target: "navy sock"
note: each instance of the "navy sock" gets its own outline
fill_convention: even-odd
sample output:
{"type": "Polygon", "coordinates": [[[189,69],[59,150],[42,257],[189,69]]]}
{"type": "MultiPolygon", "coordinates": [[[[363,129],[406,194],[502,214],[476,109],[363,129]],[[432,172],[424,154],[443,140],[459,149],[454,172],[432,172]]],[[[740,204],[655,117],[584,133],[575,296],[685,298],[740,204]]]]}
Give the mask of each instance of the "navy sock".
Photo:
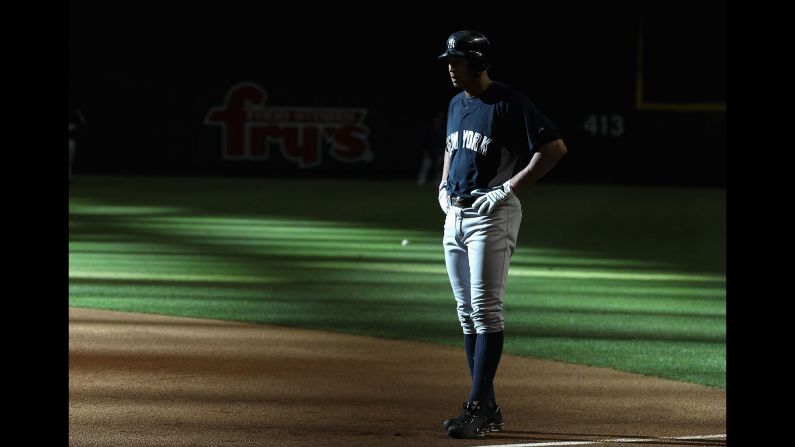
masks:
{"type": "Polygon", "coordinates": [[[473,367],[472,380],[472,385],[470,393],[467,400],[470,401],[480,400],[482,381],[484,371],[487,345],[486,340],[486,334],[477,334],[476,339],[473,367]]]}
{"type": "Polygon", "coordinates": [[[470,373],[470,377],[472,377],[474,373],[474,358],[476,342],[477,334],[464,334],[464,344],[467,361],[470,373]]]}
{"type": "Polygon", "coordinates": [[[496,405],[496,398],[494,392],[494,381],[501,357],[504,341],[504,331],[500,331],[494,333],[488,334],[488,344],[486,364],[486,370],[488,379],[487,383],[486,402],[488,408],[494,408],[496,405]]]}
{"type": "Polygon", "coordinates": [[[482,406],[490,406],[494,403],[493,380],[497,370],[503,349],[504,331],[485,334],[477,334],[474,359],[473,363],[472,388],[468,400],[471,401],[476,400],[480,401],[482,406]]]}
{"type": "Polygon", "coordinates": [[[488,356],[486,359],[486,368],[488,375],[488,381],[486,391],[486,407],[492,409],[497,406],[497,399],[494,395],[494,378],[497,374],[497,369],[500,365],[500,359],[502,356],[502,346],[505,339],[505,333],[502,331],[489,334],[489,341],[488,356]]]}
{"type": "Polygon", "coordinates": [[[496,402],[496,398],[494,393],[493,378],[488,384],[485,394],[484,407],[489,409],[493,409],[497,406],[496,402]]]}

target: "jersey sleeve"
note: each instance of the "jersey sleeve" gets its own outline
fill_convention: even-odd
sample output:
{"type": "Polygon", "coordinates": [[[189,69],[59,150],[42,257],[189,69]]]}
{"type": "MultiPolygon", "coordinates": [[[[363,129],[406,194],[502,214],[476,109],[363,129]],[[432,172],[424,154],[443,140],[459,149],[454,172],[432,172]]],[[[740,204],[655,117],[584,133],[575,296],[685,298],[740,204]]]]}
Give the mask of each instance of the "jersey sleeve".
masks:
{"type": "Polygon", "coordinates": [[[538,146],[555,140],[561,138],[559,128],[547,117],[528,99],[524,98],[520,98],[515,101],[508,107],[508,112],[509,116],[508,120],[512,128],[511,136],[509,144],[513,146],[512,150],[516,151],[521,154],[529,154],[535,152],[538,146]]]}

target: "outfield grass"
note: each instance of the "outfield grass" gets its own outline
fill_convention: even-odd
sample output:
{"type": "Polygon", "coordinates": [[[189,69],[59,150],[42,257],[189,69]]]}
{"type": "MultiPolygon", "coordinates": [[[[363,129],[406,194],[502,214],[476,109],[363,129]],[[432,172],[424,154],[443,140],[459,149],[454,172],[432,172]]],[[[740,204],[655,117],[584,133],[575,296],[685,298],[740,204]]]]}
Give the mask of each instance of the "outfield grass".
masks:
{"type": "MultiPolygon", "coordinates": [[[[460,346],[462,341],[441,247],[443,216],[438,208],[434,186],[419,188],[409,181],[293,180],[198,178],[77,177],[71,187],[69,209],[69,304],[73,306],[267,323],[460,346]]],[[[725,190],[539,184],[522,191],[523,221],[506,291],[506,352],[611,368],[725,388],[726,285],[725,274],[725,190]]]]}

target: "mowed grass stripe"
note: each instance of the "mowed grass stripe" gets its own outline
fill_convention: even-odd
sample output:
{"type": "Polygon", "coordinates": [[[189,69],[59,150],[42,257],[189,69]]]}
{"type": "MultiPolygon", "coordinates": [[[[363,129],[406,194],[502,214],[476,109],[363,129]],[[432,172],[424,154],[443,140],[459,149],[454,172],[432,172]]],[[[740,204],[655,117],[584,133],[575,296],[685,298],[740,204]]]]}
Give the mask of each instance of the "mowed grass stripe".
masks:
{"type": "MultiPolygon", "coordinates": [[[[257,206],[258,192],[284,182],[242,179],[86,178],[73,183],[70,202],[70,305],[278,324],[460,346],[461,338],[440,242],[442,219],[432,193],[405,182],[291,181],[264,206],[257,206]],[[313,201],[321,184],[329,201],[313,201]]],[[[725,385],[725,343],[724,196],[718,191],[537,185],[523,199],[525,217],[506,292],[506,352],[619,369],[721,387],[725,385]]]]}

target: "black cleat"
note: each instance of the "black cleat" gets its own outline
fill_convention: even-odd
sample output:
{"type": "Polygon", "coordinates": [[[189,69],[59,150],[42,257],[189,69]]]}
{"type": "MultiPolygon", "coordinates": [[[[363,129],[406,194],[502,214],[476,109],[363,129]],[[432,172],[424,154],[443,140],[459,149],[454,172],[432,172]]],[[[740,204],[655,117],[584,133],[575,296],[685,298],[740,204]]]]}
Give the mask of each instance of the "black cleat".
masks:
{"type": "MultiPolygon", "coordinates": [[[[496,408],[490,409],[485,409],[486,415],[486,419],[489,426],[489,432],[499,432],[503,430],[503,419],[500,406],[496,406],[496,408]]],[[[443,421],[443,426],[444,430],[448,430],[450,426],[456,421],[456,417],[443,421]]]]}
{"type": "Polygon", "coordinates": [[[493,409],[486,409],[486,418],[490,433],[491,432],[499,432],[503,430],[503,420],[500,406],[497,406],[493,409]]]}
{"type": "Polygon", "coordinates": [[[482,437],[489,433],[489,425],[484,410],[480,408],[478,401],[464,402],[460,416],[452,421],[445,421],[447,427],[448,435],[455,438],[472,439],[478,437],[482,437]]]}

